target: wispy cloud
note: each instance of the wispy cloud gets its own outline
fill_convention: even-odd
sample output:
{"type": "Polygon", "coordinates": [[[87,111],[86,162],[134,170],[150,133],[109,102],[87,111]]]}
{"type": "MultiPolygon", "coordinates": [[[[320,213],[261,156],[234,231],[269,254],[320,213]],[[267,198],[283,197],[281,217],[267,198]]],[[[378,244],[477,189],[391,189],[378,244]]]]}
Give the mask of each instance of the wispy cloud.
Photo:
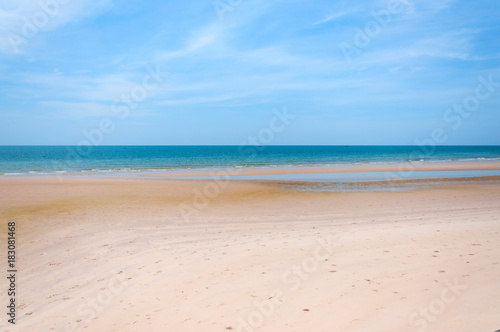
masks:
{"type": "Polygon", "coordinates": [[[159,61],[188,56],[213,44],[220,40],[222,32],[219,24],[211,24],[207,26],[200,29],[194,33],[188,40],[183,48],[171,51],[165,51],[159,52],[156,58],[159,61]]]}
{"type": "Polygon", "coordinates": [[[21,0],[13,2],[0,1],[0,20],[2,23],[0,26],[0,53],[14,54],[15,53],[22,53],[32,40],[36,38],[42,33],[61,28],[70,22],[77,21],[85,17],[95,15],[111,8],[111,0],[99,0],[93,1],[89,0],[57,1],[42,1],[21,0]]]}
{"type": "Polygon", "coordinates": [[[411,56],[424,56],[461,59],[463,60],[468,59],[473,51],[472,42],[474,36],[481,30],[476,30],[467,29],[465,30],[461,30],[443,33],[439,36],[428,38],[418,40],[412,45],[408,52],[411,56]]]}
{"type": "Polygon", "coordinates": [[[347,15],[347,14],[352,13],[352,11],[348,11],[344,10],[344,11],[337,12],[329,15],[323,19],[313,23],[313,25],[317,25],[326,23],[337,19],[347,15]]]}
{"type": "MultiPolygon", "coordinates": [[[[118,117],[122,114],[113,111],[113,103],[97,102],[77,102],[54,100],[42,101],[38,102],[39,107],[45,109],[48,114],[61,119],[79,120],[89,118],[111,118],[118,117]]],[[[154,113],[143,108],[139,108],[132,112],[128,113],[128,117],[132,118],[139,117],[144,117],[154,113]]]]}
{"type": "MultiPolygon", "coordinates": [[[[23,17],[31,18],[41,8],[37,1],[22,0],[18,2],[0,2],[0,113],[5,115],[15,109],[26,123],[34,122],[26,115],[35,112],[55,121],[74,121],[73,125],[78,128],[79,120],[92,121],[97,117],[111,116],[109,106],[143,81],[147,65],[159,66],[168,73],[165,84],[151,94],[136,115],[147,114],[141,118],[141,128],[161,128],[158,118],[165,114],[179,122],[195,126],[190,119],[195,113],[201,122],[224,131],[211,117],[210,111],[224,110],[251,116],[252,110],[266,103],[272,104],[286,102],[304,116],[321,113],[325,119],[333,119],[331,113],[342,112],[342,118],[354,126],[361,110],[380,123],[389,123],[391,117],[402,117],[409,109],[427,115],[433,112],[439,113],[448,101],[459,100],[481,73],[496,73],[500,51],[498,19],[500,4],[482,0],[478,4],[459,0],[438,0],[431,2],[404,0],[405,10],[391,19],[362,51],[353,63],[347,64],[338,46],[343,41],[353,42],[357,34],[364,33],[369,22],[377,22],[372,13],[387,9],[387,1],[379,0],[360,5],[351,1],[334,2],[319,0],[312,5],[309,1],[262,0],[244,1],[220,20],[210,1],[194,0],[188,2],[145,2],[138,0],[72,0],[27,43],[20,45],[21,54],[14,56],[6,34],[22,30],[23,17]]],[[[246,122],[236,116],[230,125],[238,128],[246,122]]],[[[195,134],[199,128],[189,127],[181,130],[195,134]]],[[[494,109],[484,109],[484,113],[492,113],[494,109]]]]}
{"type": "Polygon", "coordinates": [[[37,103],[42,107],[43,107],[56,116],[71,119],[81,119],[91,117],[101,117],[118,116],[111,111],[111,105],[101,104],[102,103],[82,102],[75,102],[53,101],[44,101],[37,103]]]}

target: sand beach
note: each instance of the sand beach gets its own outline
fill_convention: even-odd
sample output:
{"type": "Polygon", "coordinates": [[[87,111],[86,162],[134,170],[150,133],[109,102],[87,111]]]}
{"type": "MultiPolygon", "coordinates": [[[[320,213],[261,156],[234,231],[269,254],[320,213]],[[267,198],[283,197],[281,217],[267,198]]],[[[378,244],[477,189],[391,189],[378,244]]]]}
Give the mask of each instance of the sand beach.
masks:
{"type": "MultiPolygon", "coordinates": [[[[153,178],[121,179],[35,177],[0,179],[2,243],[6,237],[7,222],[16,222],[18,250],[18,315],[16,329],[4,325],[5,331],[362,331],[494,331],[499,328],[500,294],[500,188],[498,179],[451,181],[445,185],[399,192],[302,192],[274,182],[256,181],[227,181],[200,201],[193,198],[215,181],[153,178]]],[[[439,168],[450,170],[460,166],[450,164],[439,168]]],[[[493,163],[482,167],[500,169],[493,163]]]]}

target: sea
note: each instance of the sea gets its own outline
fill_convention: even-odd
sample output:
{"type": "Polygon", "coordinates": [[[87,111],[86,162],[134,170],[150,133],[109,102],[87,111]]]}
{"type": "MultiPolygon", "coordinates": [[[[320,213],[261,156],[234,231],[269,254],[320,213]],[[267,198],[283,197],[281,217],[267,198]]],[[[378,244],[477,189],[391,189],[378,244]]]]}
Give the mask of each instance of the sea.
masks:
{"type": "Polygon", "coordinates": [[[500,146],[352,146],[346,145],[322,146],[218,146],[87,146],[0,146],[0,177],[68,175],[72,176],[79,175],[87,176],[102,175],[133,175],[200,170],[240,169],[245,168],[308,167],[362,165],[377,165],[447,163],[500,161],[500,146]]]}

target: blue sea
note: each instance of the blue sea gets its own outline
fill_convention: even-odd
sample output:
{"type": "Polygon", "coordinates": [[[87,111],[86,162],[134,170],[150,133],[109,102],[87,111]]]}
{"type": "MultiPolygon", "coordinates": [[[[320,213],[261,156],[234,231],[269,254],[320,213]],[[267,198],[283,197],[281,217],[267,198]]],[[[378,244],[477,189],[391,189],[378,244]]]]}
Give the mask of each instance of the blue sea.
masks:
{"type": "Polygon", "coordinates": [[[73,175],[120,174],[124,175],[158,173],[192,170],[284,167],[336,166],[341,165],[383,165],[413,163],[474,162],[483,161],[500,161],[500,146],[328,146],[0,146],[0,176],[5,177],[30,175],[35,176],[62,174],[73,175]]]}

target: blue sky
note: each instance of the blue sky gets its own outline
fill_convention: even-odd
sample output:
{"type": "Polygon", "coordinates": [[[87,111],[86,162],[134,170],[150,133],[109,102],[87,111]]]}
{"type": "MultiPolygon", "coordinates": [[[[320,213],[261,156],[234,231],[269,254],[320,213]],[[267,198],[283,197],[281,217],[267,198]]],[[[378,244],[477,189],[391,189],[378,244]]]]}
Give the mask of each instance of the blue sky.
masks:
{"type": "Polygon", "coordinates": [[[442,144],[500,144],[500,84],[480,87],[481,79],[500,83],[500,5],[499,1],[429,0],[358,1],[252,0],[188,1],[82,0],[0,1],[0,144],[59,144],[76,145],[86,137],[83,133],[98,130],[103,119],[112,123],[113,129],[103,133],[101,144],[238,144],[268,126],[274,109],[284,109],[296,116],[284,130],[276,134],[271,144],[410,144],[430,138],[437,127],[447,135],[442,144]],[[129,103],[127,117],[117,111],[119,100],[136,95],[129,103]],[[474,110],[461,114],[449,109],[467,100],[474,110]],[[478,86],[484,98],[474,97],[478,86]],[[152,80],[150,71],[157,72],[157,81],[152,80]],[[145,91],[144,80],[150,84],[145,91]]]}

